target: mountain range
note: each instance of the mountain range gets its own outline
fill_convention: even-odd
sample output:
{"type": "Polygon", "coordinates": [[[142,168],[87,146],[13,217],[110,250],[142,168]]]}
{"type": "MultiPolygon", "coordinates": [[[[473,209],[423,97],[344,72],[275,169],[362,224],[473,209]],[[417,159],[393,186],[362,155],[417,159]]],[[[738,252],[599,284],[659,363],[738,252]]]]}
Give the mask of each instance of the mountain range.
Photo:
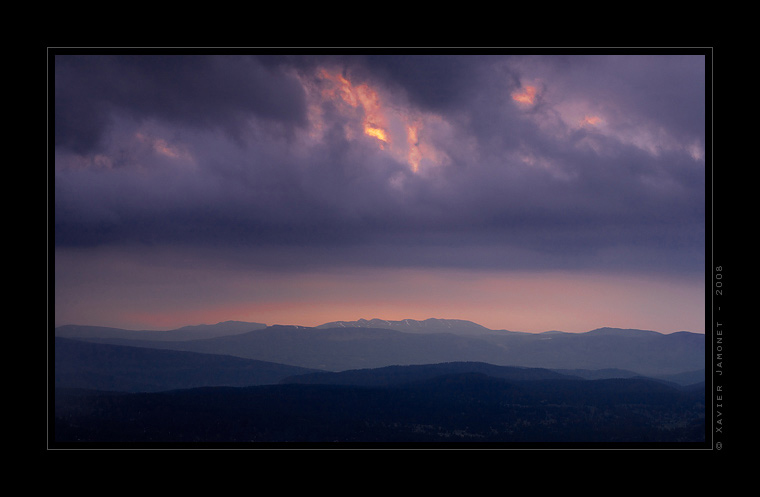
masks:
{"type": "Polygon", "coordinates": [[[702,443],[705,439],[704,335],[684,332],[667,335],[651,331],[602,328],[584,333],[551,332],[535,334],[489,329],[468,321],[433,319],[422,321],[337,321],[314,327],[229,322],[166,331],[134,330],[80,326],[57,327],[53,345],[53,442],[79,445],[83,442],[467,442],[647,442],[702,443]]]}
{"type": "Polygon", "coordinates": [[[218,354],[325,371],[338,371],[389,366],[463,361],[482,362],[494,365],[587,370],[620,369],[647,376],[675,375],[703,370],[705,366],[705,338],[703,334],[684,332],[666,334],[645,330],[601,328],[584,333],[551,332],[531,333],[489,329],[468,321],[443,319],[388,321],[374,319],[348,322],[338,321],[314,327],[279,325],[267,326],[260,323],[234,323],[234,331],[229,332],[230,322],[193,329],[184,328],[160,332],[120,330],[80,326],[56,328],[56,336],[109,344],[210,354],[218,354]]]}
{"type": "Polygon", "coordinates": [[[483,335],[494,331],[468,320],[430,318],[422,321],[410,319],[391,321],[375,318],[370,320],[362,319],[354,321],[335,321],[316,326],[319,329],[344,328],[370,328],[389,329],[409,333],[451,333],[459,335],[483,335]]]}

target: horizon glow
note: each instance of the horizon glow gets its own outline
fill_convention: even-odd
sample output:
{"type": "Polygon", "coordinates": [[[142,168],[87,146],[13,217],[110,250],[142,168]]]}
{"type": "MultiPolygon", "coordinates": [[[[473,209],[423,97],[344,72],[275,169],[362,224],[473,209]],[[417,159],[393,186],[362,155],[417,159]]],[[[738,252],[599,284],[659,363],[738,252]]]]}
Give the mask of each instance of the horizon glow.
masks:
{"type": "Polygon", "coordinates": [[[76,268],[73,274],[59,270],[56,274],[56,325],[79,324],[134,329],[173,329],[188,325],[211,324],[229,320],[314,327],[327,322],[377,318],[391,320],[440,318],[469,320],[491,329],[530,332],[550,331],[583,332],[602,327],[646,329],[666,333],[685,331],[704,333],[704,282],[697,280],[675,280],[654,276],[561,271],[541,272],[424,269],[338,268],[328,271],[303,271],[281,274],[263,269],[224,267],[213,269],[174,265],[173,260],[183,258],[178,254],[165,254],[164,258],[149,260],[136,253],[115,253],[101,259],[82,253],[58,254],[63,268],[76,268]]]}

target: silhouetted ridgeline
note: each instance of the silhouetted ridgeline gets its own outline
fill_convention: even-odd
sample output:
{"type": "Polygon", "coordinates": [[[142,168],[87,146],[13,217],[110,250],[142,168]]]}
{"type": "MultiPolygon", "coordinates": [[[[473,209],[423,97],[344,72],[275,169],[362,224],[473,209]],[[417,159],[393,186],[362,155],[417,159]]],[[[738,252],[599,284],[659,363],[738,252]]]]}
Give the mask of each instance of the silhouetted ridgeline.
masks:
{"type": "Polygon", "coordinates": [[[367,386],[387,386],[400,385],[428,380],[442,376],[470,373],[477,373],[496,378],[516,381],[570,379],[579,379],[581,377],[563,374],[540,368],[533,368],[498,366],[485,363],[471,362],[453,362],[436,364],[397,366],[390,366],[372,369],[350,370],[332,373],[326,372],[315,372],[286,378],[279,383],[367,386]]]}
{"type": "Polygon", "coordinates": [[[388,387],[288,384],[240,388],[220,387],[140,394],[104,393],[60,390],[56,392],[54,433],[56,442],[329,442],[550,442],[613,443],[646,442],[701,443],[705,437],[704,391],[685,391],[646,379],[509,381],[479,373],[459,373],[388,387]]]}

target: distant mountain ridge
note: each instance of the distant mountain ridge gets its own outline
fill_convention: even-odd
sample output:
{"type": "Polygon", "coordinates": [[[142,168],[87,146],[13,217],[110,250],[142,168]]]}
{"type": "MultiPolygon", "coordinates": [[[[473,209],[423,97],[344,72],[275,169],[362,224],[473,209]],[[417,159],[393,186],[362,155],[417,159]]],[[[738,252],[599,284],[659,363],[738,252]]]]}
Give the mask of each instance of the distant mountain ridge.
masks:
{"type": "Polygon", "coordinates": [[[421,321],[412,319],[408,319],[392,321],[374,318],[369,320],[361,319],[354,321],[335,321],[316,326],[319,329],[342,328],[346,327],[353,328],[376,328],[389,329],[411,333],[448,333],[470,335],[476,335],[494,332],[492,330],[471,321],[455,319],[445,319],[431,318],[421,321]]]}
{"type": "MultiPolygon", "coordinates": [[[[488,328],[470,320],[430,318],[424,320],[406,319],[400,320],[366,319],[362,318],[354,321],[333,321],[312,327],[296,325],[269,325],[257,322],[247,322],[230,320],[212,324],[190,325],[170,330],[135,330],[101,326],[79,325],[63,325],[55,328],[55,336],[85,338],[112,338],[160,340],[192,340],[240,334],[272,327],[287,327],[303,329],[360,328],[388,329],[410,333],[449,333],[463,335],[511,334],[530,335],[550,335],[580,334],[555,330],[535,333],[488,328]]],[[[663,334],[656,331],[648,330],[602,327],[585,332],[591,334],[600,335],[663,334]]],[[[686,331],[679,331],[669,335],[681,333],[693,333],[686,331]]]]}

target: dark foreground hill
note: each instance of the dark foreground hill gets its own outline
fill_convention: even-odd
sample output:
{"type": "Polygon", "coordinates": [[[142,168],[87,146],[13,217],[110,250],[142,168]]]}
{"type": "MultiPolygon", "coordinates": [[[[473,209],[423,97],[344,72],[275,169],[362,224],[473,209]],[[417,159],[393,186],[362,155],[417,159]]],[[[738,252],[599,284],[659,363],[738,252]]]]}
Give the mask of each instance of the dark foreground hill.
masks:
{"type": "Polygon", "coordinates": [[[479,372],[438,376],[402,385],[382,387],[290,384],[234,388],[227,387],[203,388],[155,393],[114,393],[56,389],[53,434],[56,443],[83,442],[131,443],[163,443],[334,442],[392,442],[415,443],[435,442],[556,443],[592,443],[615,444],[671,442],[702,444],[705,436],[705,390],[683,390],[646,379],[587,380],[555,379],[517,381],[495,378],[479,372]]]}
{"type": "Polygon", "coordinates": [[[274,384],[289,376],[310,373],[310,369],[228,356],[93,343],[63,338],[56,338],[54,352],[54,383],[57,388],[77,388],[131,392],[149,392],[206,386],[244,386],[274,384]]]}

